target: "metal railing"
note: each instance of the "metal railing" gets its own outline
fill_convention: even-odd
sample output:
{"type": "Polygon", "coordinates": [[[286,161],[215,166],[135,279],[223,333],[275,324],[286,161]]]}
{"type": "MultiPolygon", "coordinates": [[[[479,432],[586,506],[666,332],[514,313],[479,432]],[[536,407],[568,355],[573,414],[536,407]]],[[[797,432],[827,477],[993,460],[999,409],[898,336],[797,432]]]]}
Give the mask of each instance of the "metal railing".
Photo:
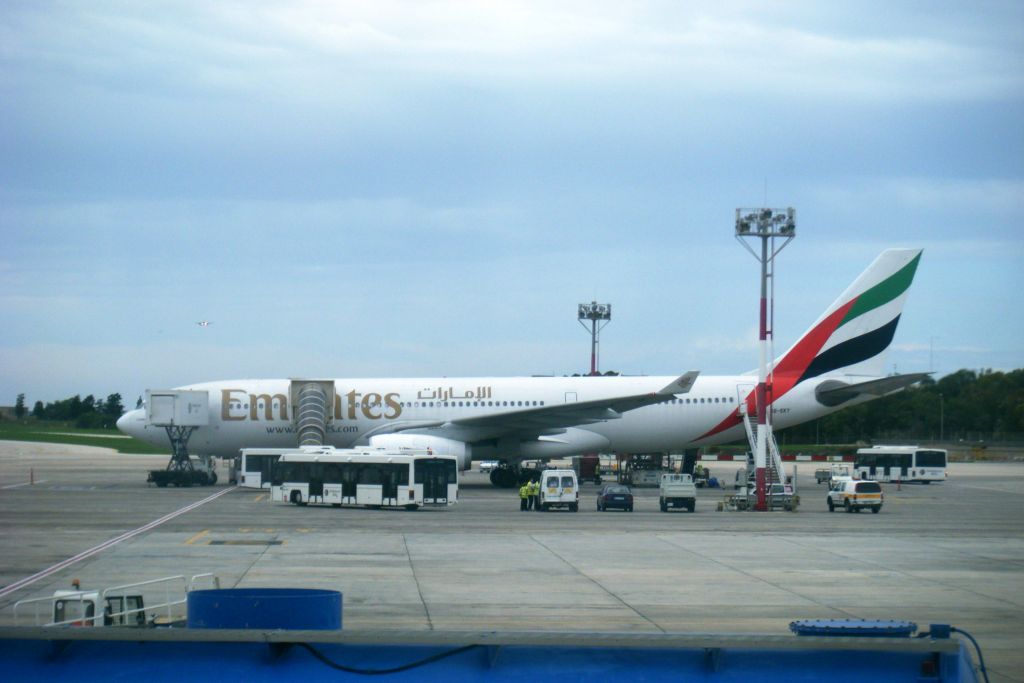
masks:
{"type": "Polygon", "coordinates": [[[183,574],[110,587],[99,591],[82,590],[72,591],[59,595],[21,600],[14,604],[15,625],[20,625],[21,611],[31,605],[33,625],[47,627],[81,625],[103,626],[108,618],[113,624],[132,626],[127,617],[131,615],[150,613],[153,621],[165,609],[168,622],[174,622],[179,615],[174,613],[174,608],[187,603],[187,594],[198,587],[198,583],[208,581],[213,588],[220,588],[219,578],[211,573],[202,573],[187,579],[183,574]],[[128,591],[144,588],[161,587],[163,592],[163,602],[135,608],[128,608],[128,591]],[[74,617],[58,621],[52,620],[57,601],[77,603],[79,609],[74,617]],[[108,598],[121,598],[120,610],[107,612],[108,598]],[[93,615],[87,615],[86,603],[95,600],[93,615]],[[45,615],[39,614],[42,606],[48,607],[45,615]]]}

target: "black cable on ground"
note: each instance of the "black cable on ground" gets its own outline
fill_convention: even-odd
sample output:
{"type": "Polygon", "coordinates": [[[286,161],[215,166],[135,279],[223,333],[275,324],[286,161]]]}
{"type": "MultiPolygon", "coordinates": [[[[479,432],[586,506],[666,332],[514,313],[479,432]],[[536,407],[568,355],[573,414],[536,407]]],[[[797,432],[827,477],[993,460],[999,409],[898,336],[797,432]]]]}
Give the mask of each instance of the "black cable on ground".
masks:
{"type": "MultiPolygon", "coordinates": [[[[432,655],[423,659],[387,669],[365,669],[343,665],[333,661],[310,644],[306,643],[295,643],[300,647],[304,648],[322,663],[336,670],[354,674],[371,676],[398,673],[424,666],[467,651],[481,647],[477,644],[471,644],[432,655]]],[[[968,638],[974,647],[978,657],[980,671],[985,681],[990,683],[981,648],[976,639],[967,631],[952,626],[949,631],[962,634],[968,638]]],[[[919,633],[916,638],[930,637],[931,632],[919,633]]]]}
{"type": "Polygon", "coordinates": [[[938,634],[931,631],[924,632],[917,634],[916,638],[925,638],[929,637],[938,638],[948,638],[950,633],[960,633],[967,637],[973,645],[977,654],[979,663],[979,669],[986,683],[989,683],[989,680],[982,653],[981,647],[973,636],[966,631],[952,626],[940,625],[933,625],[931,629],[942,629],[938,634]],[[948,633],[944,631],[948,628],[948,633]]]}
{"type": "Polygon", "coordinates": [[[951,626],[950,631],[962,634],[968,638],[974,646],[978,656],[979,664],[979,669],[987,683],[989,682],[989,680],[982,653],[981,647],[973,636],[967,632],[961,629],[951,626]]]}
{"type": "Polygon", "coordinates": [[[343,665],[331,660],[313,646],[307,643],[296,643],[296,645],[307,650],[317,659],[324,664],[334,669],[349,673],[368,676],[392,674],[409,670],[439,661],[446,658],[480,647],[480,645],[474,644],[464,646],[436,654],[423,659],[388,669],[365,669],[343,665]]]}

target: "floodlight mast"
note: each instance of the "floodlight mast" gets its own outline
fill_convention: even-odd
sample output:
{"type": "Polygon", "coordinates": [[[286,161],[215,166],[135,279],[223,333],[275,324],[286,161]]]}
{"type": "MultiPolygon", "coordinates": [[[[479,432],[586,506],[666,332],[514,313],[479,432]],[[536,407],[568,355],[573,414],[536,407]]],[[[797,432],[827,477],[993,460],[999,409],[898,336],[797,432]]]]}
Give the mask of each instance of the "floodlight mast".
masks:
{"type": "Polygon", "coordinates": [[[766,490],[767,486],[766,473],[768,441],[771,437],[771,421],[768,408],[772,399],[772,370],[769,366],[771,354],[770,344],[773,340],[774,286],[774,258],[795,236],[795,209],[791,207],[784,209],[758,208],[736,208],[735,233],[736,239],[761,263],[759,343],[759,378],[756,394],[757,424],[755,456],[756,510],[767,511],[766,490]],[[745,242],[743,238],[755,238],[761,241],[759,254],[745,242]],[[776,247],[776,238],[783,239],[782,243],[776,247]]]}
{"type": "Polygon", "coordinates": [[[590,322],[589,330],[591,337],[591,359],[590,376],[598,375],[597,358],[599,333],[611,320],[611,304],[599,304],[594,300],[590,304],[582,303],[578,305],[578,320],[584,329],[588,328],[586,321],[590,322]]]}

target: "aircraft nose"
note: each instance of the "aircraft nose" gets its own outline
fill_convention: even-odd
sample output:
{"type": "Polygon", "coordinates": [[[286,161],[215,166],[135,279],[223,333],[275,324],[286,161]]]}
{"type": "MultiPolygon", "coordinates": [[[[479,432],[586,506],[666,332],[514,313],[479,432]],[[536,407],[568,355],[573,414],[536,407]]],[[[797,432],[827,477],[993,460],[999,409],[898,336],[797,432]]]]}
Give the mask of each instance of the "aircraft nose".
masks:
{"type": "Polygon", "coordinates": [[[136,409],[125,413],[117,420],[116,427],[122,432],[131,436],[133,431],[132,428],[137,420],[141,415],[141,409],[136,409]]]}

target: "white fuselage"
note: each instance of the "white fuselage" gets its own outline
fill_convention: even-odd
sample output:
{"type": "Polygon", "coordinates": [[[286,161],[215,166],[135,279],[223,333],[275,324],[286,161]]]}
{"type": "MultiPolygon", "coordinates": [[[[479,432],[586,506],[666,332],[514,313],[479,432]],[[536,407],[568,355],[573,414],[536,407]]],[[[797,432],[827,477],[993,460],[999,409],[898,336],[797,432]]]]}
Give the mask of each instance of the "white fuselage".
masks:
{"type": "MultiPolygon", "coordinates": [[[[333,413],[327,423],[326,444],[345,449],[396,422],[453,423],[466,418],[492,415],[515,420],[516,413],[530,409],[659,391],[674,377],[619,377],[442,378],[393,379],[336,379],[333,413]]],[[[699,377],[689,392],[669,401],[623,412],[619,418],[581,425],[563,425],[578,438],[571,443],[564,439],[561,455],[596,451],[634,453],[661,452],[743,439],[743,424],[708,434],[737,410],[756,385],[756,378],[748,375],[699,377]]],[[[192,453],[233,458],[241,448],[292,448],[298,443],[290,392],[291,379],[223,381],[191,385],[180,388],[209,392],[209,425],[196,429],[187,446],[192,453]]],[[[834,411],[814,399],[814,388],[823,378],[801,383],[774,402],[773,423],[779,429],[813,419],[834,411]]],[[[169,444],[164,428],[147,424],[144,408],[128,412],[117,424],[125,432],[159,446],[169,444]]],[[[502,458],[511,462],[531,457],[530,443],[510,439],[489,447],[473,446],[472,459],[502,458]]],[[[468,443],[476,442],[469,429],[468,443]]],[[[557,433],[549,439],[559,442],[557,433]]]]}
{"type": "MultiPolygon", "coordinates": [[[[473,460],[494,459],[515,463],[525,459],[545,459],[594,452],[661,453],[744,439],[747,434],[743,419],[758,407],[753,395],[757,378],[751,375],[705,376],[691,371],[677,377],[582,377],[233,380],[192,385],[181,389],[206,392],[195,404],[186,399],[181,404],[201,416],[205,398],[209,420],[196,420],[192,414],[167,420],[167,396],[151,402],[156,424],[198,423],[187,446],[193,453],[233,457],[243,448],[291,448],[298,445],[300,421],[304,443],[345,448],[364,444],[376,447],[431,449],[433,453],[456,456],[463,468],[473,460]],[[293,403],[302,403],[301,417],[293,403]]],[[[846,289],[791,348],[770,365],[770,392],[760,391],[769,423],[781,429],[904,388],[924,375],[882,375],[886,350],[893,338],[921,253],[921,249],[890,249],[883,252],[846,289]]],[[[168,434],[176,430],[150,425],[144,409],[124,414],[117,427],[154,444],[169,445],[168,434]]],[[[758,459],[764,454],[764,430],[758,427],[758,459]]]]}

